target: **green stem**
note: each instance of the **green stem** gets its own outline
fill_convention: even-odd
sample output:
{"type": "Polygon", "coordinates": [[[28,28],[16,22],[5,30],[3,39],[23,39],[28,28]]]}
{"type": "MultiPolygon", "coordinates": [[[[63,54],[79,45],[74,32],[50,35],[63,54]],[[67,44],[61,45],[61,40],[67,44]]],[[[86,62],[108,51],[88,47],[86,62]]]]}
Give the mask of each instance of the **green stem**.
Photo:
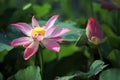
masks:
{"type": "Polygon", "coordinates": [[[117,28],[119,34],[120,34],[119,29],[120,31],[120,13],[118,9],[117,14],[117,25],[115,26],[118,26],[118,30],[117,28]]]}
{"type": "Polygon", "coordinates": [[[100,50],[98,50],[99,54],[101,60],[103,60],[102,54],[101,54],[100,50]]]}
{"type": "Polygon", "coordinates": [[[94,13],[93,4],[93,0],[91,0],[90,4],[91,10],[91,16],[94,17],[94,13]]]}
{"type": "Polygon", "coordinates": [[[40,60],[41,73],[41,76],[43,76],[44,64],[43,57],[43,53],[42,49],[43,49],[42,46],[39,50],[40,57],[39,61],[40,60]]]}
{"type": "Polygon", "coordinates": [[[36,58],[35,63],[35,65],[38,66],[40,66],[39,62],[40,64],[39,56],[39,52],[37,52],[35,58],[36,56],[35,60],[36,58]]]}
{"type": "Polygon", "coordinates": [[[40,47],[37,54],[36,55],[36,65],[40,67],[41,73],[41,77],[43,77],[43,66],[44,68],[43,64],[44,66],[43,57],[42,47],[40,47]]]}
{"type": "Polygon", "coordinates": [[[60,60],[60,58],[59,53],[56,53],[56,61],[60,60]]]}
{"type": "Polygon", "coordinates": [[[103,58],[101,48],[100,43],[98,46],[98,52],[101,60],[103,60],[103,58]]]}

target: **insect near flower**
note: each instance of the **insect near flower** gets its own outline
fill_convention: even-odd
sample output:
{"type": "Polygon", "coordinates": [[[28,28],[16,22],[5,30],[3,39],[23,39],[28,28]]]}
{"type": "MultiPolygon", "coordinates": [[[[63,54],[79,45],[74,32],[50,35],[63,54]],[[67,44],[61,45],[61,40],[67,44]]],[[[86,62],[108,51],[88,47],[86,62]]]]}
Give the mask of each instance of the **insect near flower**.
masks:
{"type": "Polygon", "coordinates": [[[11,46],[18,46],[22,45],[26,48],[24,52],[24,59],[27,60],[38,51],[39,45],[40,44],[42,46],[46,47],[46,48],[55,52],[59,52],[60,50],[60,45],[57,43],[64,40],[65,39],[60,36],[70,31],[70,29],[66,28],[56,29],[56,26],[54,24],[57,19],[59,16],[60,15],[56,15],[52,16],[44,26],[40,27],[38,23],[38,22],[34,16],[32,18],[32,27],[25,23],[19,23],[21,22],[14,24],[10,24],[13,26],[21,30],[26,36],[24,37],[22,37],[15,39],[11,42],[11,46]]]}

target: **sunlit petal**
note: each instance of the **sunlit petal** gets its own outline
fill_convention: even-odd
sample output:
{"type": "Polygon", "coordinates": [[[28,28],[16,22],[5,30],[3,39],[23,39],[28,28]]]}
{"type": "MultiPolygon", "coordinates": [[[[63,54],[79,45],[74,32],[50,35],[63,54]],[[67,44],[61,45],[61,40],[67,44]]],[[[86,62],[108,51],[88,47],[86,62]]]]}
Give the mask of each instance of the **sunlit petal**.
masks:
{"type": "Polygon", "coordinates": [[[101,43],[101,42],[103,38],[103,33],[102,29],[95,19],[94,18],[90,18],[88,21],[86,29],[86,33],[88,40],[96,45],[100,43],[101,43]]]}
{"type": "Polygon", "coordinates": [[[38,22],[34,16],[32,18],[32,27],[34,28],[35,27],[39,27],[39,26],[38,22]]]}
{"type": "Polygon", "coordinates": [[[59,52],[60,50],[60,46],[57,42],[56,40],[51,40],[50,39],[42,41],[43,44],[46,48],[55,52],[59,52]]]}
{"type": "Polygon", "coordinates": [[[51,35],[51,37],[57,37],[62,35],[70,31],[70,29],[66,28],[60,28],[62,29],[55,30],[51,35]]]}
{"type": "Polygon", "coordinates": [[[56,26],[53,26],[47,30],[45,37],[49,37],[53,32],[56,28],[56,26]]]}
{"type": "Polygon", "coordinates": [[[31,42],[29,37],[21,37],[16,39],[15,39],[11,42],[11,46],[19,46],[24,45],[32,43],[31,42]]]}
{"type": "Polygon", "coordinates": [[[30,33],[32,29],[32,27],[25,23],[17,23],[15,24],[11,24],[11,26],[14,26],[21,30],[22,32],[28,36],[30,36],[30,33]]]}
{"type": "Polygon", "coordinates": [[[39,45],[39,43],[36,43],[34,42],[32,43],[25,49],[24,54],[24,59],[27,60],[37,52],[39,45]]]}
{"type": "Polygon", "coordinates": [[[60,15],[55,15],[51,17],[46,24],[45,28],[48,29],[52,27],[59,16],[60,15]]]}

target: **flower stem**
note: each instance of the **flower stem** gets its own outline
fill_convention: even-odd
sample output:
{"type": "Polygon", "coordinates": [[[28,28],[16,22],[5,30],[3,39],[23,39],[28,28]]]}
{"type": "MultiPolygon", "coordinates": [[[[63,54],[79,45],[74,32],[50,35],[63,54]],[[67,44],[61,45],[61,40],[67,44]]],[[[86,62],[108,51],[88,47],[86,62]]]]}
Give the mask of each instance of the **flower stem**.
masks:
{"type": "Polygon", "coordinates": [[[39,73],[41,73],[41,77],[43,77],[43,66],[44,68],[43,64],[44,66],[43,56],[42,47],[40,47],[37,54],[36,55],[36,65],[40,67],[41,72],[39,73]]]}
{"type": "Polygon", "coordinates": [[[91,0],[90,4],[91,10],[91,16],[94,17],[94,13],[93,4],[93,0],[91,0]]]}
{"type": "Polygon", "coordinates": [[[101,60],[103,60],[102,51],[101,53],[101,48],[100,44],[96,47],[98,47],[98,52],[101,60]]]}
{"type": "Polygon", "coordinates": [[[60,58],[59,53],[56,53],[56,61],[60,60],[60,58]]]}
{"type": "Polygon", "coordinates": [[[44,65],[43,56],[43,50],[42,52],[43,48],[41,47],[40,47],[39,51],[40,57],[39,55],[40,59],[39,58],[40,61],[41,73],[42,78],[43,76],[44,65]]]}
{"type": "Polygon", "coordinates": [[[120,14],[119,16],[120,13],[118,9],[117,14],[117,25],[115,26],[118,26],[118,30],[117,28],[119,34],[120,34],[119,29],[120,31],[120,14]]]}

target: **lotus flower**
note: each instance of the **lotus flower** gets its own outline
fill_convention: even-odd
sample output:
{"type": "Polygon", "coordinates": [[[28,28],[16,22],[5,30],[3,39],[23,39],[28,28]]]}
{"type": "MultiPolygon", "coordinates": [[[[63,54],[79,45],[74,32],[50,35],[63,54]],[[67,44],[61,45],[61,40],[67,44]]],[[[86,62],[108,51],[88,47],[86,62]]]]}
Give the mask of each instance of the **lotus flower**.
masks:
{"type": "Polygon", "coordinates": [[[100,26],[96,21],[94,18],[90,18],[89,20],[88,18],[88,21],[86,29],[86,34],[89,41],[94,44],[97,45],[103,42],[104,41],[103,38],[103,32],[100,26]]]}
{"type": "Polygon", "coordinates": [[[39,45],[40,44],[42,46],[46,47],[46,48],[55,52],[59,52],[60,50],[60,45],[57,43],[64,40],[65,39],[60,36],[70,31],[70,29],[66,28],[56,29],[56,26],[54,24],[57,19],[59,16],[60,15],[55,15],[53,16],[52,16],[44,26],[40,27],[35,17],[33,15],[32,20],[32,27],[26,23],[23,23],[19,22],[21,23],[11,24],[11,25],[17,28],[23,32],[26,36],[15,39],[11,42],[11,46],[21,46],[21,45],[25,47],[26,48],[24,52],[24,59],[27,60],[38,51],[39,45]]]}

